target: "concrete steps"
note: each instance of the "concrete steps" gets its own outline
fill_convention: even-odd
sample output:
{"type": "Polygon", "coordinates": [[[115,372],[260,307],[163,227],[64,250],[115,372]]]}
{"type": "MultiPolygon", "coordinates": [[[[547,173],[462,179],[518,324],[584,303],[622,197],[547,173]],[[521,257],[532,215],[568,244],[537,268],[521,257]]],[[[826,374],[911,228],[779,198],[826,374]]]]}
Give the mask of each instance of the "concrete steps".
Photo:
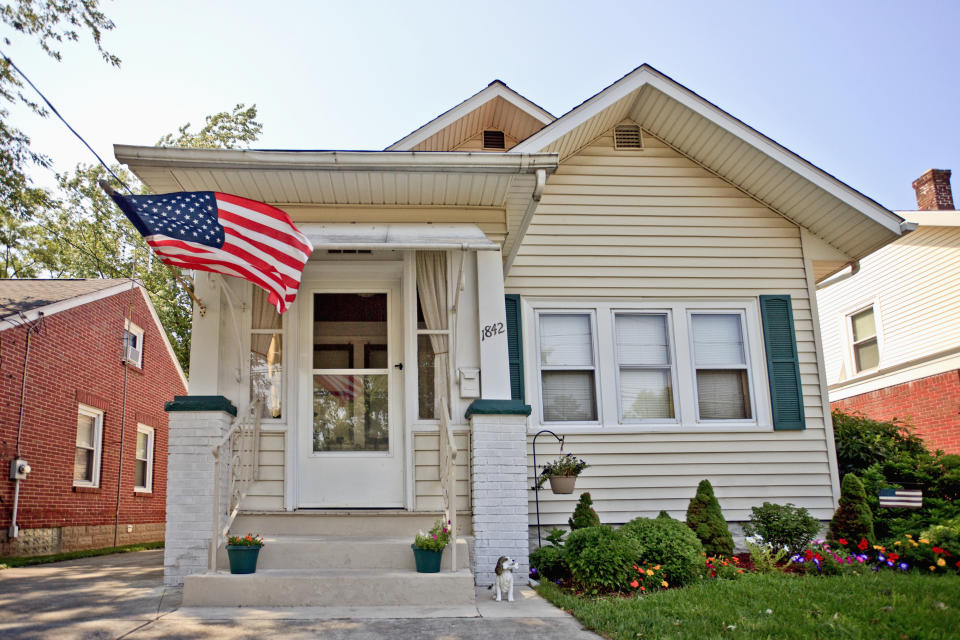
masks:
{"type": "MultiPolygon", "coordinates": [[[[318,510],[275,513],[240,513],[230,529],[236,536],[252,532],[264,536],[410,536],[411,542],[418,530],[428,531],[437,519],[442,519],[442,514],[427,512],[410,512],[399,510],[366,510],[348,511],[318,510]]],[[[470,535],[472,530],[469,516],[459,515],[458,520],[458,535],[470,535]]]]}

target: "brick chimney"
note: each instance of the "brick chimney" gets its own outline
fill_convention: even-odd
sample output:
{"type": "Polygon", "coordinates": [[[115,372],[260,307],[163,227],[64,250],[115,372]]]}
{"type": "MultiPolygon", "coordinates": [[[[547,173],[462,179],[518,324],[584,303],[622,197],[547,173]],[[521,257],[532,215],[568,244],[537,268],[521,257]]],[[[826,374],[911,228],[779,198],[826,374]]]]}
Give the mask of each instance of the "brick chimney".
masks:
{"type": "Polygon", "coordinates": [[[911,184],[916,192],[917,205],[919,210],[955,210],[950,183],[951,170],[929,169],[911,184]]]}

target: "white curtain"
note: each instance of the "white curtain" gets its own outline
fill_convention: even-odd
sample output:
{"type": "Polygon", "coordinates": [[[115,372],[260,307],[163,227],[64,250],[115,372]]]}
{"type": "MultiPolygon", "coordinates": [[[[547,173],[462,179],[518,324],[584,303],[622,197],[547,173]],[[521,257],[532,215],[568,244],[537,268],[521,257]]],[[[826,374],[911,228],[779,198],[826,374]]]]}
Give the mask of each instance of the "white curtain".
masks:
{"type": "MultiPolygon", "coordinates": [[[[417,252],[416,257],[418,296],[427,330],[447,330],[448,326],[447,260],[445,252],[417,252]]],[[[445,399],[449,407],[449,371],[448,336],[441,334],[430,334],[430,341],[434,356],[434,416],[439,417],[441,409],[441,399],[445,399]]]]}

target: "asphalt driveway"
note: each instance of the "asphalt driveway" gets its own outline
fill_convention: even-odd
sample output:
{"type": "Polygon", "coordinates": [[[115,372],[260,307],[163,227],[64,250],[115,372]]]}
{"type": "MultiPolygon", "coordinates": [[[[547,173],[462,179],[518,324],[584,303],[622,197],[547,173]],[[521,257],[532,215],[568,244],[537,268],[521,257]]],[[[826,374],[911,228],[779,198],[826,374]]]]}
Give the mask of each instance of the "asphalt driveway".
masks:
{"type": "Polygon", "coordinates": [[[514,603],[493,603],[487,590],[478,590],[476,606],[453,609],[399,607],[363,608],[301,608],[261,610],[242,608],[186,608],[181,606],[181,590],[162,587],[162,550],[106,556],[0,571],[0,638],[20,639],[45,638],[60,640],[89,639],[124,639],[315,638],[338,640],[362,640],[378,638],[455,640],[488,639],[504,640],[595,639],[599,637],[582,629],[575,619],[548,604],[527,588],[519,589],[514,603]]]}

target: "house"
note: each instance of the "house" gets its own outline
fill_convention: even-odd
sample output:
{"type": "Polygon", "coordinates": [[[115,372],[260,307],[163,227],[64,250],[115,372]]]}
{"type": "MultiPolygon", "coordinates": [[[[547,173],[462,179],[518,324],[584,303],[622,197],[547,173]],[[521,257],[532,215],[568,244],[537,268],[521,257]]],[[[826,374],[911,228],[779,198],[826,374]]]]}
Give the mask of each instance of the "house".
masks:
{"type": "MultiPolygon", "coordinates": [[[[564,450],[590,462],[576,488],[590,491],[601,520],[612,525],[665,510],[680,517],[701,478],[710,478],[728,520],[742,523],[762,501],[801,504],[822,520],[831,516],[840,492],[816,309],[815,284],[901,235],[901,218],[645,64],[558,118],[497,81],[380,152],[215,150],[115,146],[115,155],[156,192],[214,189],[265,201],[285,209],[314,246],[296,302],[283,317],[268,310],[262,292],[241,280],[199,273],[195,289],[206,310],[194,314],[190,395],[170,403],[171,443],[165,580],[184,584],[184,602],[196,604],[342,604],[351,598],[345,580],[370,604],[413,604],[473,601],[472,583],[490,584],[498,555],[514,556],[525,570],[536,525],[564,525],[578,497],[533,493],[533,439],[542,429],[553,431],[536,441],[539,464],[564,450]],[[445,571],[442,599],[435,582],[415,583],[410,572],[389,573],[388,567],[407,567],[412,534],[438,517],[456,520],[460,535],[471,541],[469,571],[445,571]],[[268,535],[256,578],[215,573],[224,529],[268,535]],[[399,559],[381,552],[394,543],[399,559]]],[[[449,549],[462,561],[466,545],[449,549]]]]}
{"type": "Polygon", "coordinates": [[[168,419],[163,407],[164,401],[185,393],[187,382],[144,288],[125,279],[5,279],[0,284],[0,454],[5,470],[0,486],[0,555],[37,555],[160,540],[164,537],[168,440],[168,419]],[[14,467],[21,468],[20,479],[15,479],[14,467]]]}
{"type": "Polygon", "coordinates": [[[915,228],[912,232],[855,263],[852,269],[818,291],[828,388],[832,408],[848,412],[859,412],[878,420],[905,419],[931,449],[960,454],[960,283],[960,213],[955,208],[950,183],[950,170],[930,169],[914,182],[918,210],[897,212],[915,228]]]}

